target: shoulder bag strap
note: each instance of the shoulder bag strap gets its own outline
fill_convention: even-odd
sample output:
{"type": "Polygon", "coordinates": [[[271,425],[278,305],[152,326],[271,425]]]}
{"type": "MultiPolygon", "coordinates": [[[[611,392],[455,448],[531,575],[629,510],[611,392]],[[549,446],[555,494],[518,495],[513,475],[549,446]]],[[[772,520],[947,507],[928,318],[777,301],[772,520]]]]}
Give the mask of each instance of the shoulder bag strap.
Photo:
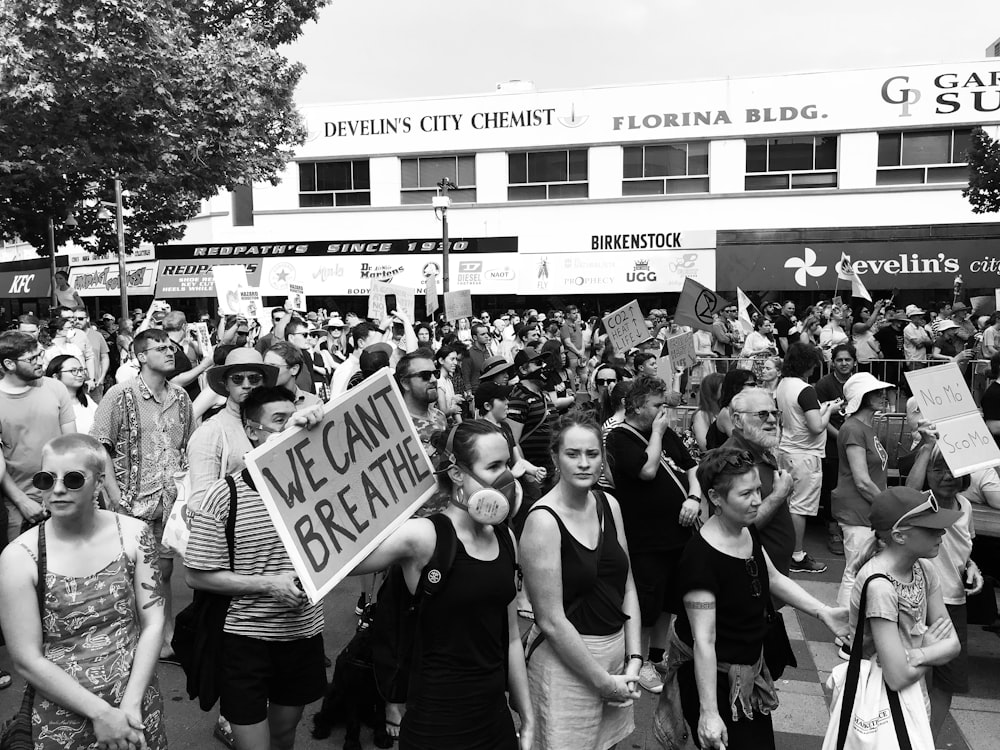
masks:
{"type": "Polygon", "coordinates": [[[38,543],[37,572],[36,593],[39,610],[39,614],[42,620],[43,637],[44,635],[44,613],[45,591],[45,578],[47,570],[47,556],[45,532],[45,521],[38,528],[38,543]]]}
{"type": "MultiPolygon", "coordinates": [[[[685,498],[689,491],[683,485],[661,451],[660,460],[660,464],[666,471],[681,491],[685,498]]],[[[638,437],[648,447],[649,441],[645,436],[633,427],[624,421],[617,426],[628,430],[638,437]]]]}
{"type": "Polygon", "coordinates": [[[229,556],[230,570],[234,570],[235,544],[235,531],[237,507],[237,489],[233,477],[227,474],[225,478],[229,489],[229,510],[225,530],[225,534],[229,556]]]}
{"type": "MultiPolygon", "coordinates": [[[[850,724],[859,681],[862,656],[864,630],[866,619],[865,613],[868,587],[872,580],[883,579],[892,582],[886,574],[877,573],[870,576],[863,584],[858,609],[858,621],[856,626],[844,688],[836,748],[840,750],[844,750],[850,724]]],[[[901,750],[912,750],[905,724],[898,693],[885,685],[898,743],[901,750]]]]}

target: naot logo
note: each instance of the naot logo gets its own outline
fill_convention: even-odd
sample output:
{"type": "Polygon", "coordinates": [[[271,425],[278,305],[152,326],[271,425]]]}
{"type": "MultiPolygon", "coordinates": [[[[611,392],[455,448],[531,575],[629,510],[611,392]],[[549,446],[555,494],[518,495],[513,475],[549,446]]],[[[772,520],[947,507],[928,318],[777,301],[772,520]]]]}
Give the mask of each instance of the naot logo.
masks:
{"type": "Polygon", "coordinates": [[[816,253],[811,248],[805,247],[803,258],[793,257],[785,261],[784,268],[797,268],[794,275],[794,279],[799,286],[806,287],[809,277],[821,277],[827,272],[827,265],[820,266],[816,265],[817,257],[816,253]]]}

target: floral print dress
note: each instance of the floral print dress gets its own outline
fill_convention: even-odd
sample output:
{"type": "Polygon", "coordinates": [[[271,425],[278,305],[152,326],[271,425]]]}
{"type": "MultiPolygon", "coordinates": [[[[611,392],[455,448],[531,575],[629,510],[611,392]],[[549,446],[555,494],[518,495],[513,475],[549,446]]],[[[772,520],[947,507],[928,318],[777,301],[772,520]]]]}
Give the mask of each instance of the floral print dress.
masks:
{"type": "MultiPolygon", "coordinates": [[[[118,557],[96,573],[81,577],[67,576],[47,571],[45,578],[45,605],[43,619],[44,656],[68,673],[86,689],[118,707],[125,694],[140,633],[137,605],[133,587],[134,564],[122,549],[118,557]]],[[[32,721],[35,750],[81,750],[95,746],[94,728],[90,721],[37,693],[34,705],[32,721]]],[[[144,694],[143,709],[146,742],[150,750],[166,750],[167,746],[163,716],[163,703],[155,676],[144,694]]],[[[121,544],[120,522],[118,529],[121,544]]]]}

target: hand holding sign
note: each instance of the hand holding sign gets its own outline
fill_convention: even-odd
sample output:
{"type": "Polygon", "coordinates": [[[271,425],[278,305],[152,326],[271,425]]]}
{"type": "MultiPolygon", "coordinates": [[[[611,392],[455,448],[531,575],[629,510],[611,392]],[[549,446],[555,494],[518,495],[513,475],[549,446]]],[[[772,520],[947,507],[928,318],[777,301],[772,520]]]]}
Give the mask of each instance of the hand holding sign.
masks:
{"type": "Polygon", "coordinates": [[[641,343],[650,339],[651,335],[637,301],[634,300],[603,318],[608,337],[613,347],[614,351],[623,353],[641,343]]]}

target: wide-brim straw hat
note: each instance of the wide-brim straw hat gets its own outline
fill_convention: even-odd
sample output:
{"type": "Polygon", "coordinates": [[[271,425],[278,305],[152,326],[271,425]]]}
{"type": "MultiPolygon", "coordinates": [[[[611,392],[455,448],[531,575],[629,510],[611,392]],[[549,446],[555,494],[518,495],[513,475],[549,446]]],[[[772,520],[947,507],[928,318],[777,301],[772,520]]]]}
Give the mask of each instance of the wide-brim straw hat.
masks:
{"type": "Polygon", "coordinates": [[[275,386],[279,372],[279,368],[264,363],[262,356],[255,348],[240,347],[229,352],[223,365],[214,366],[207,371],[206,378],[209,387],[216,393],[227,398],[229,393],[225,383],[226,379],[231,372],[255,371],[260,373],[264,379],[262,386],[275,386]]]}

